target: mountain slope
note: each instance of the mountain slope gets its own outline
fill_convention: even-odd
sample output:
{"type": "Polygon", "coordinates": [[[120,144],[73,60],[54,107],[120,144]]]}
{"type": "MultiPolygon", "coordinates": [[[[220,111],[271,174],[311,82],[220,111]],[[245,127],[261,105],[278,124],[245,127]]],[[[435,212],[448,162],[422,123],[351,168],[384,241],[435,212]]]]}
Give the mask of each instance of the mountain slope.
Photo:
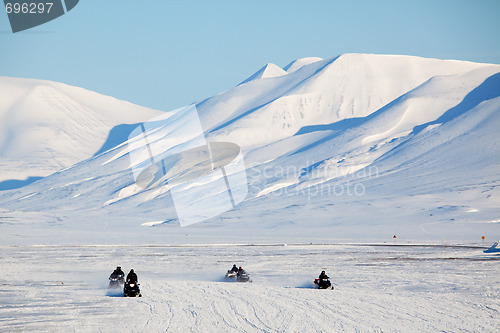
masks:
{"type": "Polygon", "coordinates": [[[23,179],[29,177],[43,177],[91,157],[102,148],[107,139],[119,137],[120,128],[116,129],[109,138],[111,129],[121,124],[130,124],[145,121],[162,113],[79,88],[48,81],[0,77],[0,182],[9,179],[23,179]]]}
{"type": "Polygon", "coordinates": [[[418,86],[434,76],[459,74],[484,66],[480,64],[400,56],[385,56],[354,54],[347,54],[338,57],[312,63],[295,72],[283,76],[265,80],[255,80],[243,86],[239,86],[214,97],[197,106],[205,128],[212,135],[237,143],[241,146],[267,144],[291,136],[305,126],[333,123],[344,119],[367,116],[410,90],[418,86]]]}

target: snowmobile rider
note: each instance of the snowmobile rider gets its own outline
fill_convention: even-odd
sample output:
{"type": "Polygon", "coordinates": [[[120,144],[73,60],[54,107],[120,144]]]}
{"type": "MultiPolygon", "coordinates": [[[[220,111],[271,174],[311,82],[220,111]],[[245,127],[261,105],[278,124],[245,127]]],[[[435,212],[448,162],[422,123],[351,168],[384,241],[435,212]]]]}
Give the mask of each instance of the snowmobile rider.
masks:
{"type": "Polygon", "coordinates": [[[234,263],[233,266],[231,270],[229,271],[237,273],[238,272],[238,268],[234,263]]]}
{"type": "Polygon", "coordinates": [[[242,268],[243,267],[239,267],[238,271],[237,272],[237,276],[239,276],[243,274],[247,274],[246,273],[242,268]]]}
{"type": "Polygon", "coordinates": [[[123,271],[122,271],[120,266],[117,266],[115,270],[111,273],[110,278],[123,278],[125,275],[123,271]]]}
{"type": "Polygon", "coordinates": [[[331,287],[331,281],[330,283],[329,278],[323,270],[319,276],[318,280],[315,281],[315,282],[318,286],[319,289],[333,289],[332,285],[331,287]]]}
{"type": "Polygon", "coordinates": [[[131,269],[127,276],[127,283],[136,283],[138,282],[138,278],[136,274],[133,269],[131,269]]]}
{"type": "Polygon", "coordinates": [[[326,274],[324,270],[323,270],[319,276],[319,280],[329,279],[329,278],[326,274]]]}

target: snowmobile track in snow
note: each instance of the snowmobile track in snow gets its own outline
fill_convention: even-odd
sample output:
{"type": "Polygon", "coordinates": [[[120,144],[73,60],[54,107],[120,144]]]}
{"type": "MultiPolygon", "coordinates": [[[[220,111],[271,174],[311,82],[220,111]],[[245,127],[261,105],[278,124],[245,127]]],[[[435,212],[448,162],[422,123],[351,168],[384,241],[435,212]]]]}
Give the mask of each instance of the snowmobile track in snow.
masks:
{"type": "Polygon", "coordinates": [[[481,256],[481,249],[469,248],[357,246],[349,245],[321,246],[254,246],[234,247],[213,245],[188,247],[128,246],[111,248],[106,246],[2,247],[1,266],[4,270],[4,280],[0,280],[0,324],[5,331],[72,331],[84,328],[90,331],[156,331],[179,332],[191,331],[216,332],[227,331],[250,332],[331,332],[416,331],[491,332],[500,330],[500,286],[498,282],[498,263],[494,260],[467,260],[481,256]],[[135,268],[141,284],[142,298],[106,297],[107,276],[118,263],[125,269],[135,268]],[[252,284],[219,281],[233,262],[241,265],[253,276],[252,284]],[[324,267],[335,284],[335,291],[315,290],[312,281],[324,267]]]}

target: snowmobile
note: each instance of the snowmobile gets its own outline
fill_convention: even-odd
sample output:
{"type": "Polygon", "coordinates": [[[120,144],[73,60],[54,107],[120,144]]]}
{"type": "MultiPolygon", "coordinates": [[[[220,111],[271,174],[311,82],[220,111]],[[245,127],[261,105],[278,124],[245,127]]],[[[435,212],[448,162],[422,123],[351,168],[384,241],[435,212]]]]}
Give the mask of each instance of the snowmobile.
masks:
{"type": "Polygon", "coordinates": [[[128,281],[125,283],[124,290],[124,297],[142,297],[142,294],[140,293],[139,284],[136,282],[128,281]]]}
{"type": "Polygon", "coordinates": [[[113,275],[109,277],[110,283],[109,281],[108,289],[121,289],[124,285],[125,281],[123,276],[113,276],[113,275]]]}
{"type": "Polygon", "coordinates": [[[317,285],[318,289],[328,289],[333,290],[334,288],[329,280],[330,279],[319,279],[319,278],[314,280],[314,284],[317,285]]]}
{"type": "Polygon", "coordinates": [[[238,273],[236,279],[237,282],[252,282],[250,278],[246,272],[240,272],[242,273],[238,273]]]}
{"type": "Polygon", "coordinates": [[[123,277],[110,277],[109,279],[110,281],[108,287],[108,289],[120,289],[123,287],[124,283],[125,282],[123,277]]]}
{"type": "Polygon", "coordinates": [[[225,275],[225,280],[229,281],[233,281],[237,279],[237,273],[234,271],[230,270],[229,269],[225,275]]]}

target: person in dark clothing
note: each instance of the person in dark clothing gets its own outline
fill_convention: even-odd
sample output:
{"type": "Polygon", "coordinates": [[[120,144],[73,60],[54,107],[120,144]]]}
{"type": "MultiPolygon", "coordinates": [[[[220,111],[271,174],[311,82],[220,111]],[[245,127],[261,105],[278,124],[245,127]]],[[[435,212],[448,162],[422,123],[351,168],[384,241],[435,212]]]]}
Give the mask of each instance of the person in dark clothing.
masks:
{"type": "Polygon", "coordinates": [[[239,276],[243,274],[247,274],[246,273],[242,268],[243,267],[239,267],[238,271],[237,272],[237,276],[239,276]]]}
{"type": "Polygon", "coordinates": [[[109,283],[108,288],[112,289],[113,288],[117,288],[121,287],[124,283],[124,272],[122,271],[120,266],[117,266],[116,268],[111,274],[109,278],[110,282],[109,283]]]}
{"type": "Polygon", "coordinates": [[[331,287],[331,281],[330,283],[329,278],[326,274],[325,271],[322,271],[317,282],[319,290],[320,289],[333,289],[333,287],[331,287]]]}
{"type": "Polygon", "coordinates": [[[234,263],[233,266],[231,270],[231,272],[236,272],[234,273],[238,272],[238,268],[234,263]]]}
{"type": "Polygon", "coordinates": [[[138,282],[138,278],[136,274],[133,269],[131,269],[127,276],[127,283],[136,283],[138,282]]]}
{"type": "Polygon", "coordinates": [[[120,266],[117,266],[115,270],[111,273],[110,278],[123,278],[125,275],[123,271],[122,271],[120,266]]]}
{"type": "Polygon", "coordinates": [[[321,280],[325,279],[329,279],[330,278],[326,275],[325,271],[322,271],[320,275],[319,274],[319,279],[321,280]]]}
{"type": "Polygon", "coordinates": [[[124,286],[124,296],[127,297],[140,297],[142,296],[140,292],[138,281],[138,278],[136,274],[133,269],[131,269],[127,276],[127,280],[124,286]]]}

